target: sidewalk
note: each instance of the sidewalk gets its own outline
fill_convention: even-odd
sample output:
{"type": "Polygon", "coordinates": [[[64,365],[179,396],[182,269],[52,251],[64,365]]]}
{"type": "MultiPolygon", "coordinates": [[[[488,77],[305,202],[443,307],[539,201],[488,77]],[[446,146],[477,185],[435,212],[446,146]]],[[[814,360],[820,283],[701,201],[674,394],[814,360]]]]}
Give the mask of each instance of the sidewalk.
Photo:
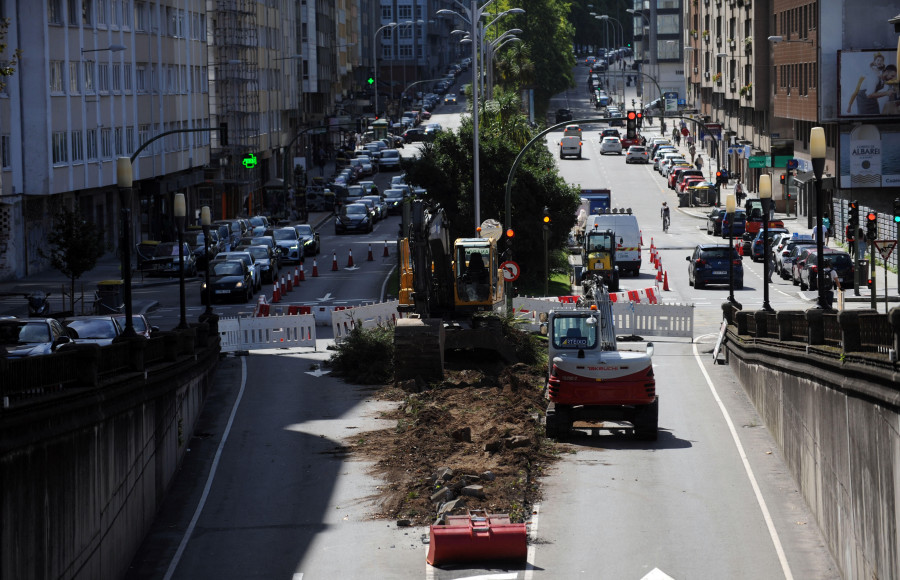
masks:
{"type": "MultiPolygon", "coordinates": [[[[63,310],[61,297],[63,288],[67,295],[70,290],[70,280],[53,268],[20,279],[0,282],[0,315],[24,317],[28,317],[27,302],[23,295],[38,290],[50,293],[51,312],[59,312],[63,310]]],[[[103,256],[94,268],[76,280],[76,299],[80,299],[82,286],[84,288],[85,312],[93,302],[98,282],[121,279],[119,260],[112,252],[103,256]]],[[[135,272],[132,276],[132,289],[168,285],[178,285],[179,278],[165,278],[141,277],[140,273],[135,272]]],[[[309,222],[317,229],[326,224],[333,214],[329,212],[309,212],[309,222]]],[[[157,300],[145,300],[133,299],[133,309],[135,313],[146,313],[158,305],[157,300]]],[[[76,304],[76,314],[81,312],[80,304],[76,304]]],[[[67,309],[71,308],[67,297],[67,309]]]]}

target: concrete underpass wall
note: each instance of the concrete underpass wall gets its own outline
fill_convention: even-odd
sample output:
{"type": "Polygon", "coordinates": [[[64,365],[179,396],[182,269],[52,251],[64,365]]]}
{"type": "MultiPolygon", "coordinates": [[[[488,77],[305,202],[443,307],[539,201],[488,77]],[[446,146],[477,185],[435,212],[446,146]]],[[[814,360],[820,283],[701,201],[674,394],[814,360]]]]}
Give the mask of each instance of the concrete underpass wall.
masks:
{"type": "Polygon", "coordinates": [[[0,460],[0,580],[28,578],[74,578],[81,579],[122,578],[150,525],[184,454],[187,442],[210,385],[217,360],[218,344],[214,348],[198,349],[195,357],[187,357],[141,381],[139,377],[68,396],[63,402],[48,403],[45,408],[30,408],[18,414],[5,412],[2,417],[3,450],[0,460]]]}
{"type": "Polygon", "coordinates": [[[781,348],[777,346],[749,344],[728,333],[728,361],[778,444],[845,578],[900,578],[900,505],[900,415],[898,411],[900,380],[895,366],[871,367],[849,357],[843,361],[832,353],[781,348]]]}

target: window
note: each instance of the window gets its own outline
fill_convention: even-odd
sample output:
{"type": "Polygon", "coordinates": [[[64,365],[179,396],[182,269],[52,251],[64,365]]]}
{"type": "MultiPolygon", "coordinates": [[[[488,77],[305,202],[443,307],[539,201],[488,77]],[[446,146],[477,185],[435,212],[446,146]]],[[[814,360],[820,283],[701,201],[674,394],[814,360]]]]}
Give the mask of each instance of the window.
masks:
{"type": "Polygon", "coordinates": [[[91,94],[95,92],[94,75],[95,63],[92,61],[84,61],[84,69],[83,80],[84,92],[87,94],[91,94]]]}
{"type": "Polygon", "coordinates": [[[48,23],[59,25],[63,24],[63,10],[61,0],[48,0],[47,6],[48,18],[48,23]]]}
{"type": "Polygon", "coordinates": [[[156,65],[150,63],[149,68],[149,88],[151,92],[156,93],[159,91],[159,80],[156,65]]]}
{"type": "Polygon", "coordinates": [[[142,32],[148,30],[148,5],[144,2],[136,2],[134,10],[135,22],[135,30],[142,32]]]}
{"type": "Polygon", "coordinates": [[[202,42],[206,42],[207,38],[206,18],[206,14],[200,14],[200,39],[202,42]]]}
{"type": "Polygon", "coordinates": [[[203,66],[205,67],[201,67],[201,93],[208,93],[208,78],[207,67],[203,66]]]}
{"type": "Polygon", "coordinates": [[[112,158],[113,151],[112,140],[112,130],[109,128],[102,128],[101,131],[101,152],[102,158],[107,159],[112,158]]]}
{"type": "MultiPolygon", "coordinates": [[[[141,124],[138,128],[138,140],[140,142],[135,145],[139,146],[147,142],[150,138],[150,124],[141,124]]],[[[141,152],[141,156],[145,156],[150,154],[150,148],[146,148],[141,152]]]]}
{"type": "Polygon", "coordinates": [[[98,67],[98,88],[100,93],[108,94],[110,89],[110,80],[109,76],[110,72],[109,63],[101,63],[98,67]]]}
{"type": "Polygon", "coordinates": [[[392,21],[393,16],[392,5],[381,5],[381,18],[382,22],[387,23],[392,21]]]}
{"type": "Polygon", "coordinates": [[[69,25],[74,26],[78,26],[80,19],[80,0],[68,0],[67,5],[67,21],[69,25]]]}
{"type": "Polygon", "coordinates": [[[111,25],[117,27],[123,23],[122,15],[122,0],[111,0],[110,7],[110,17],[111,25]]]}
{"type": "Polygon", "coordinates": [[[94,129],[88,129],[86,135],[87,133],[86,147],[87,151],[87,158],[89,161],[97,159],[97,131],[94,129]]]}
{"type": "Polygon", "coordinates": [[[187,75],[187,67],[184,65],[180,65],[179,70],[179,91],[183,94],[187,93],[188,84],[187,75]]]}
{"type": "Polygon", "coordinates": [[[81,14],[82,22],[83,26],[88,28],[93,26],[92,10],[93,0],[81,0],[81,14]]]}
{"type": "Polygon", "coordinates": [[[84,160],[83,139],[83,133],[80,129],[72,132],[71,136],[72,154],[72,162],[81,162],[84,160]]]}
{"type": "Polygon", "coordinates": [[[132,64],[124,64],[124,88],[126,93],[131,93],[133,88],[132,81],[132,64]]]}
{"type": "Polygon", "coordinates": [[[11,169],[10,134],[5,134],[0,137],[0,159],[2,159],[2,169],[7,170],[11,169]]]}
{"type": "Polygon", "coordinates": [[[117,93],[121,93],[121,64],[117,63],[112,65],[112,88],[113,92],[117,93]]]}
{"type": "Polygon", "coordinates": [[[68,161],[67,133],[64,131],[61,131],[52,133],[52,158],[54,164],[58,164],[67,163],[68,161]]]}
{"type": "Polygon", "coordinates": [[[80,63],[77,61],[71,61],[69,64],[69,76],[68,80],[69,84],[69,94],[76,95],[80,93],[79,73],[80,67],[80,63]]]}
{"type": "Polygon", "coordinates": [[[62,61],[50,61],[49,66],[49,86],[51,93],[63,93],[63,65],[62,61]]]}
{"type": "Polygon", "coordinates": [[[412,49],[411,45],[405,44],[400,44],[398,47],[398,55],[400,59],[408,59],[412,57],[412,49]]]}
{"type": "Polygon", "coordinates": [[[682,31],[680,20],[680,15],[676,14],[660,14],[657,16],[658,34],[678,34],[682,31]]]}
{"type": "Polygon", "coordinates": [[[122,156],[124,152],[123,143],[123,129],[120,127],[116,127],[114,130],[114,141],[115,153],[117,157],[122,156]]]}
{"type": "Polygon", "coordinates": [[[98,26],[106,27],[107,21],[107,0],[96,0],[97,16],[97,22],[98,26]]]}
{"type": "Polygon", "coordinates": [[[143,64],[139,64],[136,69],[136,87],[138,93],[147,93],[146,65],[143,64]]]}
{"type": "Polygon", "coordinates": [[[412,16],[412,9],[411,5],[397,5],[398,16],[398,20],[405,21],[411,20],[412,16]]]}
{"type": "Polygon", "coordinates": [[[134,127],[130,126],[126,128],[125,136],[124,153],[130,156],[133,152],[135,147],[134,142],[134,127]]]}

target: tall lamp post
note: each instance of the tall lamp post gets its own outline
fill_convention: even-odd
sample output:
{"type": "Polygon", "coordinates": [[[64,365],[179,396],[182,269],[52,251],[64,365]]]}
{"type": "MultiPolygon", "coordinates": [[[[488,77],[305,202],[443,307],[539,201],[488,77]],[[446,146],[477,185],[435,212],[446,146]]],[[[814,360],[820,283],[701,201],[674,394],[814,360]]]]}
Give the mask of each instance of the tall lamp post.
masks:
{"type": "Polygon", "coordinates": [[[137,336],[133,324],[132,318],[133,314],[131,264],[131,224],[130,213],[132,202],[133,188],[133,177],[131,160],[127,157],[118,157],[117,162],[117,182],[122,220],[121,229],[121,249],[122,259],[121,268],[123,279],[123,298],[125,307],[126,323],[122,336],[132,337],[137,336]]]}
{"type": "Polygon", "coordinates": [[[206,303],[204,314],[205,318],[213,315],[211,294],[212,290],[210,283],[210,264],[211,260],[209,243],[210,239],[211,213],[209,206],[203,206],[201,209],[201,225],[204,236],[205,258],[205,294],[204,298],[206,303]]]}
{"type": "Polygon", "coordinates": [[[379,52],[377,44],[377,34],[387,28],[392,28],[397,26],[397,22],[391,22],[375,30],[373,37],[373,47],[374,73],[375,101],[374,114],[379,117],[378,96],[378,56],[379,52]]]}
{"type": "Polygon", "coordinates": [[[176,329],[189,329],[186,319],[185,280],[184,273],[184,234],[186,214],[186,205],[184,193],[177,193],[174,197],[174,214],[176,225],[178,231],[179,257],[179,283],[180,305],[180,321],[176,329]]]}
{"type": "Polygon", "coordinates": [[[741,308],[741,306],[736,300],[734,296],[734,265],[733,228],[736,205],[736,196],[732,193],[726,197],[726,217],[732,230],[728,236],[729,240],[729,292],[728,301],[737,308],[741,308]]]}
{"type": "Polygon", "coordinates": [[[815,177],[816,245],[817,250],[816,261],[817,271],[816,275],[817,283],[817,308],[824,309],[830,308],[831,304],[826,304],[824,286],[824,237],[822,229],[823,215],[822,175],[824,170],[826,153],[826,144],[824,128],[820,127],[813,127],[810,132],[810,155],[815,177]]]}
{"type": "Polygon", "coordinates": [[[770,206],[772,194],[771,187],[771,176],[767,174],[763,174],[759,176],[758,193],[763,206],[764,219],[763,224],[763,249],[764,289],[762,310],[769,312],[773,311],[769,301],[770,260],[769,257],[769,237],[768,233],[770,217],[770,206]]]}

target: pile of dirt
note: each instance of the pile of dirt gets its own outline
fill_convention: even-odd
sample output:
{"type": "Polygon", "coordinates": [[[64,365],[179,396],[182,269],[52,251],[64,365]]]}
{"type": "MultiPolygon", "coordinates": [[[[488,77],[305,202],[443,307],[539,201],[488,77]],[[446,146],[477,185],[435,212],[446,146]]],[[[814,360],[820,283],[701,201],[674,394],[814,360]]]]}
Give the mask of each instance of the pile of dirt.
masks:
{"type": "Polygon", "coordinates": [[[477,370],[450,370],[442,383],[422,392],[415,392],[415,383],[383,387],[376,396],[398,402],[397,408],[385,418],[396,420],[396,428],[367,433],[348,443],[353,452],[375,462],[374,473],[385,482],[377,500],[378,510],[376,517],[391,518],[408,525],[430,525],[443,513],[464,513],[468,509],[482,509],[492,513],[509,513],[514,522],[522,522],[530,513],[532,504],[540,499],[539,477],[555,455],[553,442],[544,439],[539,419],[546,405],[542,395],[545,373],[523,364],[516,364],[496,373],[477,370]]]}

